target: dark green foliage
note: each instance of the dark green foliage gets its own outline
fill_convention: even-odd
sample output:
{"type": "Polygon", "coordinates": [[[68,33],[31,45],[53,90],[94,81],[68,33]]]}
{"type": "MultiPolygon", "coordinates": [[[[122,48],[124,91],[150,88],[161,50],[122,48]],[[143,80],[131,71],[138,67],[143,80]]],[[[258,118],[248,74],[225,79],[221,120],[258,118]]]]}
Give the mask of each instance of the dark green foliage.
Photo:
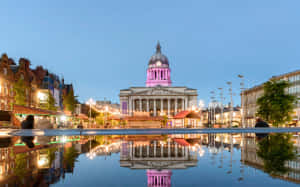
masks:
{"type": "Polygon", "coordinates": [[[276,134],[270,135],[262,140],[258,143],[258,148],[257,155],[263,160],[264,164],[264,170],[269,173],[273,175],[283,174],[289,170],[285,167],[285,165],[286,161],[291,160],[296,158],[296,153],[293,151],[295,150],[291,139],[291,135],[279,133],[280,134],[276,134]]]}
{"type": "Polygon", "coordinates": [[[75,98],[73,90],[69,90],[71,91],[63,98],[63,101],[64,109],[73,113],[74,113],[77,102],[76,101],[76,96],[75,98]]]}
{"type": "Polygon", "coordinates": [[[289,82],[281,80],[282,81],[269,81],[264,84],[264,93],[257,101],[258,108],[257,115],[266,121],[277,127],[291,121],[293,109],[296,102],[297,101],[295,96],[291,95],[285,93],[285,89],[286,89],[290,86],[289,82]]]}
{"type": "Polygon", "coordinates": [[[25,106],[26,104],[26,86],[24,85],[24,81],[23,79],[19,79],[14,85],[13,88],[15,95],[14,97],[15,101],[16,104],[19,105],[25,106]]]}
{"type": "Polygon", "coordinates": [[[55,104],[56,103],[54,98],[50,91],[48,91],[47,104],[47,109],[49,110],[53,110],[54,111],[58,109],[56,107],[55,104]]]}
{"type": "Polygon", "coordinates": [[[63,163],[66,167],[70,168],[74,168],[75,164],[76,161],[77,163],[77,158],[79,155],[78,151],[73,147],[68,147],[70,148],[66,148],[63,156],[63,163]]]}

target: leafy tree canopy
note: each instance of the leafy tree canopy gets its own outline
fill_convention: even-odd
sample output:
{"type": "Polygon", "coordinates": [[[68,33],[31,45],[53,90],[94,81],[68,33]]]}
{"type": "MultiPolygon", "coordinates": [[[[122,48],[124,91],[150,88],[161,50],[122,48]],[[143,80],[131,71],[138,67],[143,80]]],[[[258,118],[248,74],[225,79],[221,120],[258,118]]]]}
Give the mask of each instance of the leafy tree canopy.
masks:
{"type": "Polygon", "coordinates": [[[257,115],[258,116],[275,126],[283,125],[284,124],[290,121],[291,121],[294,104],[296,103],[297,99],[296,97],[292,95],[286,94],[285,90],[290,86],[289,82],[282,80],[278,81],[272,80],[273,81],[269,81],[264,84],[264,93],[257,101],[258,108],[257,115]]]}
{"type": "Polygon", "coordinates": [[[13,88],[15,95],[14,97],[15,101],[16,104],[19,105],[25,106],[26,104],[26,87],[24,83],[24,80],[20,78],[14,85],[13,88]]]}
{"type": "Polygon", "coordinates": [[[273,175],[283,174],[287,172],[288,170],[285,166],[285,162],[296,158],[296,154],[294,151],[294,146],[290,134],[284,134],[280,133],[278,134],[273,134],[268,136],[261,140],[258,144],[258,148],[257,155],[263,160],[264,164],[264,170],[269,173],[273,175]]]}
{"type": "Polygon", "coordinates": [[[76,96],[75,98],[73,90],[70,90],[68,94],[64,97],[63,102],[63,103],[65,110],[67,110],[73,113],[74,113],[77,102],[76,101],[76,96]]]}

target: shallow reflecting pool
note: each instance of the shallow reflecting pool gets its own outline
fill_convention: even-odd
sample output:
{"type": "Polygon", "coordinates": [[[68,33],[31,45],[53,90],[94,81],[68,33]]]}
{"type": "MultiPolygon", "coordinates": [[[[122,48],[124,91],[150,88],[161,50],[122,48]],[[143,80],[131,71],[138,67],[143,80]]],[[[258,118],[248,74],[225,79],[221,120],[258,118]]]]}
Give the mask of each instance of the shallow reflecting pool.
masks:
{"type": "Polygon", "coordinates": [[[272,133],[270,134],[193,134],[163,135],[139,135],[81,136],[23,137],[0,137],[0,186],[85,186],[189,186],[299,186],[300,182],[300,138],[299,133],[272,133]]]}

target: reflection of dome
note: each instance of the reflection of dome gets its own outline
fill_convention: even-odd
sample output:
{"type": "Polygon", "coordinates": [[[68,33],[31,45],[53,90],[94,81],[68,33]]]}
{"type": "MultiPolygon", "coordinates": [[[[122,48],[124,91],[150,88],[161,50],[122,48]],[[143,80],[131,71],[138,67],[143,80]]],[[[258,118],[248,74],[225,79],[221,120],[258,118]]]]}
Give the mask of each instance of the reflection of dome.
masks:
{"type": "Polygon", "coordinates": [[[149,65],[153,65],[160,61],[161,63],[161,64],[169,66],[169,63],[167,57],[161,53],[161,47],[159,42],[158,41],[156,48],[156,53],[150,58],[148,66],[149,65]]]}
{"type": "Polygon", "coordinates": [[[148,187],[156,186],[165,187],[170,187],[171,185],[171,179],[172,171],[170,170],[147,170],[147,175],[148,181],[147,179],[148,187]]]}

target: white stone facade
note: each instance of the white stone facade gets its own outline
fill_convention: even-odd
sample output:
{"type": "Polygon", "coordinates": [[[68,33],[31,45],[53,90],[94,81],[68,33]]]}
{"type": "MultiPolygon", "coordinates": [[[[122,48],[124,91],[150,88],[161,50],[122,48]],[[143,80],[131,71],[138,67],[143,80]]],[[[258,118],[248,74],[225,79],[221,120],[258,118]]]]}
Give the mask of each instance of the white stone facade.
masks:
{"type": "Polygon", "coordinates": [[[165,115],[170,116],[175,116],[178,112],[186,110],[191,109],[192,106],[197,106],[197,98],[198,94],[196,89],[192,89],[185,87],[164,87],[158,86],[156,87],[132,87],[128,89],[121,90],[119,95],[120,99],[120,108],[121,114],[126,115],[133,116],[135,112],[144,112],[149,113],[150,116],[163,116],[165,115]]]}

